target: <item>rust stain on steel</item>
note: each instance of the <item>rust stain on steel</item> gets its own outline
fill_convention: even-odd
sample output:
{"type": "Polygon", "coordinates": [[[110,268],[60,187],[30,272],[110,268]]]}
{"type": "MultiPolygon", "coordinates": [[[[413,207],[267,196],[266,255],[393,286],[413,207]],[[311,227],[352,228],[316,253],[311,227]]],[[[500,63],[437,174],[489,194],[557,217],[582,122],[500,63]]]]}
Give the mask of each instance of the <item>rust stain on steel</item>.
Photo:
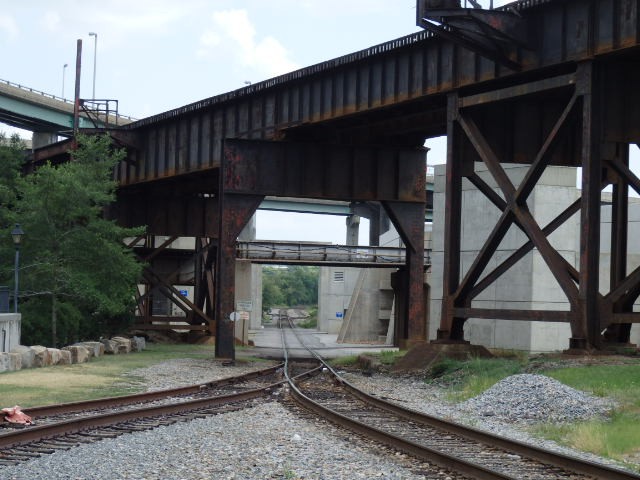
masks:
{"type": "Polygon", "coordinates": [[[226,140],[225,145],[225,155],[228,160],[224,173],[224,187],[227,191],[239,193],[347,200],[382,200],[424,203],[426,151],[421,149],[374,147],[346,147],[315,143],[308,144],[246,140],[226,140]]]}
{"type": "Polygon", "coordinates": [[[399,341],[417,342],[426,341],[427,337],[427,330],[425,312],[424,283],[424,260],[423,256],[424,244],[424,204],[399,202],[381,202],[406,246],[406,266],[398,273],[405,277],[401,284],[406,287],[404,311],[400,312],[399,319],[400,324],[396,330],[403,336],[399,341]]]}
{"type": "MultiPolygon", "coordinates": [[[[235,309],[235,242],[242,229],[265,197],[261,195],[241,195],[224,193],[224,188],[222,194],[219,234],[219,242],[216,266],[217,266],[216,279],[217,283],[216,318],[216,357],[235,359],[235,325],[229,316],[235,309]]],[[[231,163],[237,157],[230,155],[229,159],[231,163]]]]}

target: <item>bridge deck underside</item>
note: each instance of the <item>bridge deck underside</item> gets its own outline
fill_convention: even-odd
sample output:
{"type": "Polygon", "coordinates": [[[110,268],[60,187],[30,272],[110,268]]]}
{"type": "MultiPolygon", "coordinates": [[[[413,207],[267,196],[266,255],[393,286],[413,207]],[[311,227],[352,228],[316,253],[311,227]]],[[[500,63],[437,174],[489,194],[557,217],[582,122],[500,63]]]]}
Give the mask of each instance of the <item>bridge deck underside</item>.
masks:
{"type": "MultiPolygon", "coordinates": [[[[616,56],[615,62],[624,62],[623,54],[637,50],[640,35],[638,3],[624,0],[564,1],[524,1],[515,6],[524,19],[523,30],[527,32],[526,47],[515,48],[510,58],[522,66],[521,72],[515,72],[462,47],[426,32],[408,36],[349,55],[139,121],[125,127],[138,135],[138,147],[121,166],[117,176],[122,186],[206,170],[219,167],[223,156],[223,140],[227,138],[268,139],[356,144],[420,146],[425,138],[446,134],[446,95],[454,90],[469,94],[490,92],[503,87],[572,72],[580,61],[616,56]]],[[[629,112],[636,126],[638,112],[629,112]]]]}

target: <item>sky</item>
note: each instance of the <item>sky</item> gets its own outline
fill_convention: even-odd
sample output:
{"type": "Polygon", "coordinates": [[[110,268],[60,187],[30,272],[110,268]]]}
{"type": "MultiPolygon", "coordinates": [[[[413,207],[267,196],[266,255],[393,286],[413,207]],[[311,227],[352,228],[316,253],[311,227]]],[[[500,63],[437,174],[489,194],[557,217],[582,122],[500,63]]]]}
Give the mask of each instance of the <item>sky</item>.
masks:
{"type": "MultiPolygon", "coordinates": [[[[0,13],[0,79],[70,99],[74,89],[77,40],[82,39],[81,98],[92,98],[95,60],[95,99],[118,99],[119,112],[139,119],[156,114],[276,76],[394,39],[421,30],[415,24],[415,0],[181,0],[30,0],[26,1],[5,1],[0,13]]],[[[310,240],[337,243],[345,243],[345,217],[326,217],[258,212],[258,238],[270,239],[310,240]]],[[[445,144],[442,138],[427,143],[431,150],[427,159],[430,164],[444,163],[445,144]]],[[[366,223],[361,226],[361,238],[367,238],[366,223]]],[[[13,130],[0,124],[0,130],[10,134],[13,130]]],[[[506,1],[494,0],[494,6],[504,5],[506,1]]],[[[487,7],[490,0],[480,0],[487,7]]]]}

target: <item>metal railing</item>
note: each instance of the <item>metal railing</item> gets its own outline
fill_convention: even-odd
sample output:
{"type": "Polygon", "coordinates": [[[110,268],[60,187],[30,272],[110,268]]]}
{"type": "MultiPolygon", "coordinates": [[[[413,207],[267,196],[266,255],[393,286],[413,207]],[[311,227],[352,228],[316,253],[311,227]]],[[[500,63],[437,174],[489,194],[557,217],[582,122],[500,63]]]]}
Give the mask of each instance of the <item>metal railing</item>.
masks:
{"type": "MultiPolygon", "coordinates": [[[[383,267],[399,267],[406,264],[406,252],[404,247],[354,246],[297,242],[253,241],[236,243],[236,258],[251,260],[255,263],[294,264],[314,264],[345,265],[383,267]]],[[[424,265],[430,265],[431,261],[430,257],[431,249],[424,249],[424,265]]]]}
{"type": "MultiPolygon", "coordinates": [[[[0,83],[11,87],[20,89],[20,90],[44,97],[44,98],[51,99],[57,101],[62,102],[71,106],[75,105],[74,104],[74,100],[68,99],[52,94],[44,92],[39,90],[6,80],[0,78],[0,83]]],[[[132,122],[136,121],[136,118],[118,113],[116,117],[126,119],[132,122]]],[[[91,102],[91,100],[85,100],[85,102],[91,102]]]]}

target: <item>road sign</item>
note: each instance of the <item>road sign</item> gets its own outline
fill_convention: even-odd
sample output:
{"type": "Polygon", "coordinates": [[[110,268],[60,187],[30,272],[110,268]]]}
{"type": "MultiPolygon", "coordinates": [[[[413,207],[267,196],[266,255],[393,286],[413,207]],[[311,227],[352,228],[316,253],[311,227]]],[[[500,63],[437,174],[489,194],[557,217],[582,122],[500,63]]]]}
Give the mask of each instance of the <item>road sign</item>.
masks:
{"type": "Polygon", "coordinates": [[[238,311],[251,312],[252,310],[252,301],[250,300],[242,300],[236,302],[236,310],[238,311]]]}
{"type": "Polygon", "coordinates": [[[240,313],[236,312],[232,312],[229,316],[229,319],[234,322],[241,319],[241,317],[240,313]]]}

